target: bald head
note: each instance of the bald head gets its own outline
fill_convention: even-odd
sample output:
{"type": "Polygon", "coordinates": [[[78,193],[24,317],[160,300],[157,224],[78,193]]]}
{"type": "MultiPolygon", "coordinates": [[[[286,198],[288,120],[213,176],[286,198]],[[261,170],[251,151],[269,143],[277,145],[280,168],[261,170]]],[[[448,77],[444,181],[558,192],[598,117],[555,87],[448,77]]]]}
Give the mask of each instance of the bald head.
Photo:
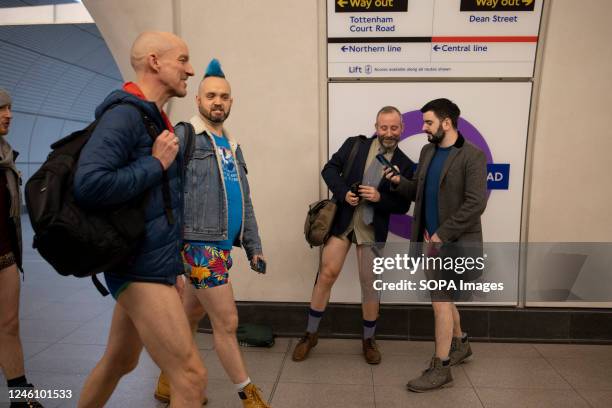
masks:
{"type": "Polygon", "coordinates": [[[231,96],[231,87],[229,83],[226,78],[219,77],[215,76],[210,76],[202,79],[199,85],[198,89],[198,93],[202,95],[206,93],[210,88],[217,90],[221,90],[222,93],[226,93],[231,96]]]}
{"type": "Polygon", "coordinates": [[[177,36],[168,32],[151,31],[141,33],[134,42],[131,49],[130,60],[133,69],[138,73],[145,71],[148,65],[148,60],[149,56],[154,55],[158,57],[162,57],[167,52],[179,46],[185,46],[186,48],[184,41],[177,36]]]}
{"type": "Polygon", "coordinates": [[[140,34],[133,44],[131,51],[131,64],[136,74],[136,82],[148,100],[153,101],[161,107],[172,97],[184,97],[187,92],[187,79],[194,74],[193,68],[190,62],[188,47],[182,39],[172,33],[151,31],[140,34]]]}

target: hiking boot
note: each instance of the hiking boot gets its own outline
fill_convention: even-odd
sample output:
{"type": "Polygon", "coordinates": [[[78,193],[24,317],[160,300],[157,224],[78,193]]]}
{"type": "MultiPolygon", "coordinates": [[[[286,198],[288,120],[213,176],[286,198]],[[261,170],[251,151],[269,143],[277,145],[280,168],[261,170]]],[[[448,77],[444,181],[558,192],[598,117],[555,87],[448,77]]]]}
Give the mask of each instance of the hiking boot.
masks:
{"type": "MultiPolygon", "coordinates": [[[[156,389],[154,393],[155,399],[164,403],[170,403],[170,385],[168,380],[165,374],[161,371],[158,381],[156,389]]],[[[205,396],[202,405],[207,405],[208,400],[205,396]]]]}
{"type": "Polygon", "coordinates": [[[305,332],[307,333],[300,339],[293,352],[292,360],[298,362],[302,361],[306,359],[311,349],[317,345],[318,341],[318,332],[312,333],[305,332]]]}
{"type": "Polygon", "coordinates": [[[472,355],[471,347],[469,343],[469,339],[466,338],[464,343],[460,337],[453,337],[452,341],[449,355],[450,361],[450,365],[453,366],[462,363],[466,359],[472,355]]]}
{"type": "Polygon", "coordinates": [[[381,354],[375,342],[374,338],[362,339],[362,345],[363,355],[365,359],[368,364],[373,364],[373,365],[381,363],[381,354]]]}
{"type": "Polygon", "coordinates": [[[441,388],[445,385],[450,384],[453,380],[449,365],[444,366],[439,357],[433,357],[430,364],[430,367],[424,371],[421,376],[408,382],[407,389],[414,392],[425,392],[441,388]]]}
{"type": "Polygon", "coordinates": [[[260,393],[260,391],[253,383],[249,383],[243,390],[239,392],[239,396],[242,401],[244,408],[271,408],[263,399],[260,393]]]}

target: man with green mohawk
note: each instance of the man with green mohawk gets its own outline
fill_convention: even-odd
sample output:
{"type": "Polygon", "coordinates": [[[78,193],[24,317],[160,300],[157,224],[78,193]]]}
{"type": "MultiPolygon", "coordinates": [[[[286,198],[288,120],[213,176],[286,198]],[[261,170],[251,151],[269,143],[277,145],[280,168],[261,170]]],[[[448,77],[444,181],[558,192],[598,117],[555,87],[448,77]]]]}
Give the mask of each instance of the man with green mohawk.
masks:
{"type": "MultiPolygon", "coordinates": [[[[185,146],[186,135],[190,132],[194,137],[193,150],[185,155],[190,158],[185,170],[184,199],[184,220],[182,257],[188,282],[183,295],[184,308],[194,333],[200,320],[208,313],[213,330],[215,349],[223,367],[235,386],[245,408],[265,408],[270,407],[263,399],[259,390],[250,380],[239,347],[236,335],[238,316],[229,274],[232,263],[231,250],[233,246],[243,246],[254,270],[265,273],[265,264],[256,220],[250,196],[246,165],[241,148],[223,126],[230,113],[232,102],[231,89],[218,60],[212,59],[200,84],[196,100],[199,114],[193,117],[189,123],[180,122],[174,130],[185,146]]],[[[162,401],[170,401],[170,389],[162,372],[154,397],[162,401]]]]}

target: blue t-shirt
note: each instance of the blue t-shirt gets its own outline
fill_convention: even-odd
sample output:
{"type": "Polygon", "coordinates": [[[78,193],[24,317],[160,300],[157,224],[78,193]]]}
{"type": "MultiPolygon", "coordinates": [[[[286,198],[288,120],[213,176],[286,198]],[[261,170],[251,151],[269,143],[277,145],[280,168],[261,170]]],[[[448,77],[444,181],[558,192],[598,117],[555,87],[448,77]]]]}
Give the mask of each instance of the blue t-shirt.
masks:
{"type": "Polygon", "coordinates": [[[437,147],[434,155],[430,163],[426,176],[424,196],[425,218],[425,228],[431,237],[439,229],[438,196],[441,172],[452,147],[453,146],[445,148],[437,147]]]}
{"type": "Polygon", "coordinates": [[[228,239],[221,241],[210,241],[205,242],[199,241],[189,243],[197,245],[204,245],[213,246],[222,249],[231,250],[234,242],[238,236],[240,232],[242,224],[242,196],[237,167],[229,142],[225,137],[213,134],[214,139],[217,147],[217,155],[221,162],[221,166],[223,173],[228,210],[228,239]]]}

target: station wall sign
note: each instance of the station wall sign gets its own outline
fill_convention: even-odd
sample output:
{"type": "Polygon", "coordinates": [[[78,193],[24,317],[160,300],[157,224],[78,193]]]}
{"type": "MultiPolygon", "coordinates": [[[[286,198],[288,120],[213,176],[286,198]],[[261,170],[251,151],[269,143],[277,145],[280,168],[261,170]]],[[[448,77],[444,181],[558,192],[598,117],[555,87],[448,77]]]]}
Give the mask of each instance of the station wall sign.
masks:
{"type": "Polygon", "coordinates": [[[328,78],[463,78],[492,77],[533,78],[535,57],[537,48],[543,0],[327,0],[328,78]]]}

